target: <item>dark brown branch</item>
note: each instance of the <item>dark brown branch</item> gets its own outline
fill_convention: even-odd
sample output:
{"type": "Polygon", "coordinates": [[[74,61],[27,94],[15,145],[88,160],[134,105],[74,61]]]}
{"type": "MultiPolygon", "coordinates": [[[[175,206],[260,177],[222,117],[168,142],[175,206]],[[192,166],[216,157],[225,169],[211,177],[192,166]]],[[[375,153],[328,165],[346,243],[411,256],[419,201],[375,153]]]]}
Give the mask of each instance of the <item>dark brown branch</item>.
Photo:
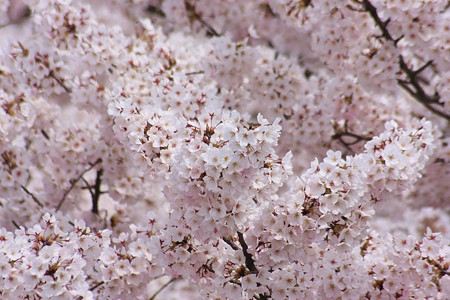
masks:
{"type": "MultiPolygon", "coordinates": [[[[245,264],[249,271],[253,273],[258,273],[258,270],[255,264],[252,254],[248,252],[248,246],[245,241],[244,237],[242,233],[238,231],[237,233],[238,235],[239,242],[242,248],[243,253],[245,258],[245,264]]],[[[265,294],[259,294],[257,298],[259,300],[265,300],[270,298],[264,293],[265,294]]]]}
{"type": "Polygon", "coordinates": [[[104,284],[104,283],[105,282],[101,281],[99,282],[90,288],[88,289],[91,291],[92,291],[104,284]]]}
{"type": "Polygon", "coordinates": [[[49,135],[48,134],[44,129],[41,129],[41,132],[44,137],[48,140],[50,139],[49,135]]]}
{"type": "Polygon", "coordinates": [[[167,17],[166,16],[162,9],[160,7],[152,5],[148,5],[147,7],[147,11],[151,13],[155,14],[163,18],[167,17]]]}
{"type": "Polygon", "coordinates": [[[259,297],[256,297],[256,299],[261,300],[268,300],[269,298],[270,297],[265,294],[259,294],[259,297]]]}
{"type": "Polygon", "coordinates": [[[223,237],[222,240],[227,244],[234,250],[237,251],[235,250],[239,250],[238,246],[229,238],[227,238],[223,237]]]}
{"type": "Polygon", "coordinates": [[[389,18],[387,21],[382,21],[378,15],[377,10],[371,3],[369,0],[362,0],[361,4],[362,3],[365,9],[371,16],[375,21],[376,25],[378,26],[382,33],[382,36],[386,39],[395,42],[394,38],[391,35],[387,29],[387,25],[389,24],[390,20],[389,18]]]}
{"type": "Polygon", "coordinates": [[[95,214],[99,214],[99,207],[98,205],[100,196],[105,193],[106,192],[104,192],[100,190],[102,181],[101,182],[101,178],[103,174],[103,169],[97,170],[97,171],[95,183],[94,185],[90,185],[83,177],[81,178],[87,187],[84,187],[88,190],[91,196],[92,202],[92,207],[91,212],[95,214]]]}
{"type": "MultiPolygon", "coordinates": [[[[245,241],[242,233],[241,232],[237,232],[240,245],[241,245],[244,256],[246,260],[245,263],[247,268],[253,273],[257,273],[258,271],[256,267],[252,256],[248,251],[248,246],[245,241]]],[[[222,237],[223,241],[229,245],[234,250],[239,250],[239,247],[229,238],[222,237]]],[[[258,296],[254,296],[254,298],[260,300],[265,300],[270,298],[265,294],[259,294],[258,296]]],[[[259,282],[257,286],[260,286],[259,282]]]]}
{"type": "Polygon", "coordinates": [[[400,67],[403,72],[407,75],[408,79],[407,83],[411,85],[415,90],[418,96],[425,101],[430,102],[434,102],[437,100],[435,99],[428,99],[431,97],[427,96],[417,80],[417,75],[422,71],[428,66],[432,64],[432,61],[427,62],[426,64],[419,69],[415,71],[411,70],[408,66],[404,60],[404,59],[400,54],[399,59],[400,67]]]}
{"type": "MultiPolygon", "coordinates": [[[[339,143],[352,155],[356,154],[355,153],[353,150],[342,138],[338,138],[339,143]]],[[[349,154],[344,154],[347,155],[349,154]]]]}
{"type": "Polygon", "coordinates": [[[433,62],[434,61],[430,60],[421,67],[418,69],[414,71],[413,72],[415,76],[419,75],[420,73],[430,66],[432,66],[433,62]]]}
{"type": "Polygon", "coordinates": [[[351,145],[355,144],[360,141],[368,141],[372,139],[371,137],[367,137],[356,134],[347,131],[340,133],[336,133],[333,137],[333,138],[346,137],[351,137],[356,139],[356,142],[349,143],[349,145],[351,145]]]}
{"type": "Polygon", "coordinates": [[[62,198],[58,204],[55,210],[57,212],[61,207],[68,195],[72,190],[75,186],[81,179],[84,175],[85,174],[91,170],[98,164],[102,161],[101,160],[99,157],[94,163],[90,163],[90,167],[85,170],[75,179],[71,181],[71,186],[67,189],[62,198]]]}
{"type": "Polygon", "coordinates": [[[85,184],[87,186],[80,188],[83,189],[87,189],[89,192],[91,196],[92,198],[94,194],[94,193],[93,189],[92,191],[93,186],[89,184],[89,183],[83,176],[81,179],[85,184]]]}
{"type": "Polygon", "coordinates": [[[344,130],[335,130],[337,131],[332,137],[332,139],[335,139],[339,141],[351,154],[355,153],[351,147],[350,146],[354,145],[362,141],[369,141],[373,138],[356,134],[348,131],[348,125],[347,121],[345,121],[344,128],[344,130]],[[345,137],[349,137],[355,140],[351,141],[353,142],[348,142],[344,140],[345,137]]]}
{"type": "Polygon", "coordinates": [[[252,256],[248,251],[248,246],[245,241],[242,233],[238,231],[237,234],[238,234],[239,242],[242,248],[243,254],[244,254],[246,267],[253,273],[258,273],[258,270],[255,265],[254,260],[252,256]]]}
{"type": "Polygon", "coordinates": [[[21,227],[15,220],[12,220],[13,225],[18,229],[22,228],[21,227]]]}
{"type": "Polygon", "coordinates": [[[103,174],[103,169],[99,169],[101,170],[97,170],[95,183],[92,198],[92,210],[91,210],[94,214],[98,214],[99,212],[99,206],[98,208],[99,199],[102,193],[100,189],[102,181],[101,178],[103,174]]]}

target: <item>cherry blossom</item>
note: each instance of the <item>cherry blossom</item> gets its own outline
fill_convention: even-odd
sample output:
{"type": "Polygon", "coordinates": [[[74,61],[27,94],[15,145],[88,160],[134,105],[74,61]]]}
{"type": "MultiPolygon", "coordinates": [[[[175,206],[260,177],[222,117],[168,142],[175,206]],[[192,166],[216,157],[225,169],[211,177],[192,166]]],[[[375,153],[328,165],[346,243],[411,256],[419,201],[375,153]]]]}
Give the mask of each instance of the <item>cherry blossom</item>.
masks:
{"type": "Polygon", "coordinates": [[[0,0],[0,299],[310,299],[448,299],[450,294],[450,223],[448,194],[450,178],[450,134],[449,1],[355,0],[336,1],[276,0],[225,1],[209,0],[80,0],[0,0]]]}

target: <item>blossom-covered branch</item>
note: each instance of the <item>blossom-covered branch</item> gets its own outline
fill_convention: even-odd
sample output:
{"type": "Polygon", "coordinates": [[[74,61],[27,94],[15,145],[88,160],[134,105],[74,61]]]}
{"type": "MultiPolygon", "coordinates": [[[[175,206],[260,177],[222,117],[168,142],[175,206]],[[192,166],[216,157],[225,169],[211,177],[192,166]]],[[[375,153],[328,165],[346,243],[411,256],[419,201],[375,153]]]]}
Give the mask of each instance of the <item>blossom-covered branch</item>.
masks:
{"type": "Polygon", "coordinates": [[[208,0],[110,0],[0,0],[0,299],[259,299],[445,299],[450,293],[450,238],[449,193],[450,138],[448,128],[450,112],[450,13],[447,0],[424,1],[342,0],[260,0],[236,1],[208,0]]]}

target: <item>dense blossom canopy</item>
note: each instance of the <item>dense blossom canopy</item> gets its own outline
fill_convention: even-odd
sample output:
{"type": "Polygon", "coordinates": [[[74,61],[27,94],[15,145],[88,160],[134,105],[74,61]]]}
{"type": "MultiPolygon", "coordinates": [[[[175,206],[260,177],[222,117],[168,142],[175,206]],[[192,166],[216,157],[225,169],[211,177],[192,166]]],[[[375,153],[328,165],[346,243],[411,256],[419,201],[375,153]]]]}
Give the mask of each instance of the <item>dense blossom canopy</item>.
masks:
{"type": "Polygon", "coordinates": [[[111,0],[0,0],[0,299],[142,299],[450,299],[450,1],[444,0],[111,0]]]}

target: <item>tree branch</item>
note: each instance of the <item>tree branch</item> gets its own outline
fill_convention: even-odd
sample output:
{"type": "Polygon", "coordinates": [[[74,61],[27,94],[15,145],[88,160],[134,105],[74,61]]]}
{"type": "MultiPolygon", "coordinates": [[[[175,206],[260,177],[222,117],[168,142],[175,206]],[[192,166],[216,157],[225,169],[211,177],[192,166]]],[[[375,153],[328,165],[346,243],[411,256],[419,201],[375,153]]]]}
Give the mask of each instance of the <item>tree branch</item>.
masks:
{"type": "Polygon", "coordinates": [[[154,300],[159,293],[160,293],[167,287],[172,283],[177,280],[179,279],[177,278],[173,278],[161,287],[154,293],[152,297],[149,298],[149,300],[154,300]]]}
{"type": "Polygon", "coordinates": [[[51,71],[50,72],[48,76],[54,79],[67,93],[71,93],[72,92],[71,89],[66,86],[62,81],[63,80],[55,76],[53,70],[51,71]]]}
{"type": "Polygon", "coordinates": [[[105,282],[101,281],[99,282],[92,287],[88,289],[91,291],[95,290],[95,289],[104,284],[104,283],[105,282]]]}
{"type": "Polygon", "coordinates": [[[71,185],[66,191],[63,196],[62,198],[56,207],[55,212],[57,212],[61,207],[68,195],[75,186],[81,179],[84,175],[85,174],[91,170],[98,164],[102,161],[99,157],[94,163],[90,163],[90,167],[85,170],[74,180],[72,180],[71,185]]]}
{"type": "Polygon", "coordinates": [[[209,34],[216,37],[220,37],[221,36],[213,27],[203,20],[199,13],[196,12],[196,8],[194,4],[193,4],[188,0],[184,0],[185,6],[190,18],[198,21],[204,26],[207,28],[209,34]]]}
{"type": "Polygon", "coordinates": [[[37,203],[39,207],[43,208],[43,205],[35,195],[28,190],[25,186],[21,185],[21,187],[27,194],[31,196],[35,203],[37,203]]]}
{"type": "Polygon", "coordinates": [[[184,74],[188,76],[191,75],[195,75],[204,74],[204,71],[195,71],[186,73],[184,74]]]}
{"type": "Polygon", "coordinates": [[[253,273],[258,273],[258,270],[255,265],[254,260],[252,256],[248,251],[248,246],[245,241],[242,233],[238,231],[237,234],[238,234],[239,242],[242,248],[243,254],[244,254],[246,267],[253,273]]]}
{"type": "Polygon", "coordinates": [[[369,13],[375,21],[376,25],[380,28],[383,37],[388,40],[395,42],[395,41],[387,29],[387,26],[390,21],[388,18],[388,20],[383,22],[378,15],[377,10],[371,3],[369,0],[362,0],[361,4],[363,4],[365,10],[369,12],[369,13]]]}
{"type": "Polygon", "coordinates": [[[238,246],[229,238],[222,237],[222,240],[227,244],[234,250],[237,251],[235,250],[239,250],[238,246]]]}
{"type": "Polygon", "coordinates": [[[93,194],[92,197],[92,210],[91,210],[94,214],[98,214],[99,213],[99,209],[98,205],[99,199],[102,193],[100,189],[102,181],[101,178],[103,174],[103,169],[99,169],[101,170],[97,170],[96,177],[93,194]]]}
{"type": "MultiPolygon", "coordinates": [[[[450,115],[439,110],[432,106],[432,104],[437,104],[442,105],[439,101],[439,96],[437,93],[434,95],[428,95],[418,81],[421,79],[418,77],[420,73],[433,64],[431,60],[418,69],[414,71],[407,65],[402,55],[399,55],[399,61],[400,69],[407,75],[407,80],[397,79],[397,81],[402,88],[408,92],[413,98],[424,106],[433,113],[449,121],[450,121],[450,115]]],[[[389,20],[385,21],[381,20],[376,9],[369,0],[363,0],[354,2],[362,4],[364,8],[371,16],[374,19],[375,23],[382,33],[382,37],[387,40],[393,42],[396,47],[401,38],[394,39],[388,30],[387,27],[389,20]]]]}
{"type": "Polygon", "coordinates": [[[91,212],[98,215],[99,211],[98,204],[101,194],[106,193],[100,190],[101,184],[101,178],[103,174],[103,169],[99,169],[101,170],[98,170],[96,176],[95,183],[94,185],[90,185],[88,181],[84,179],[84,177],[81,178],[84,183],[85,183],[86,187],[82,187],[88,190],[91,196],[92,202],[92,207],[91,212]]]}
{"type": "Polygon", "coordinates": [[[432,104],[426,101],[423,101],[419,94],[411,89],[405,80],[398,80],[399,85],[406,91],[414,98],[423,105],[429,110],[435,114],[447,120],[448,121],[450,121],[450,115],[448,115],[438,110],[431,105],[432,104]]]}
{"type": "Polygon", "coordinates": [[[336,132],[332,137],[332,139],[337,139],[351,154],[355,153],[351,147],[350,146],[354,145],[362,141],[369,141],[373,138],[356,134],[348,131],[348,123],[349,122],[345,121],[344,126],[344,130],[336,130],[336,132]],[[351,142],[344,141],[344,137],[349,137],[355,139],[351,142]]]}
{"type": "Polygon", "coordinates": [[[148,5],[147,7],[147,11],[151,13],[155,14],[163,18],[167,17],[166,16],[165,14],[160,7],[153,5],[148,5]]]}
{"type": "Polygon", "coordinates": [[[13,225],[18,229],[22,228],[21,227],[15,220],[12,220],[13,225]]]}

